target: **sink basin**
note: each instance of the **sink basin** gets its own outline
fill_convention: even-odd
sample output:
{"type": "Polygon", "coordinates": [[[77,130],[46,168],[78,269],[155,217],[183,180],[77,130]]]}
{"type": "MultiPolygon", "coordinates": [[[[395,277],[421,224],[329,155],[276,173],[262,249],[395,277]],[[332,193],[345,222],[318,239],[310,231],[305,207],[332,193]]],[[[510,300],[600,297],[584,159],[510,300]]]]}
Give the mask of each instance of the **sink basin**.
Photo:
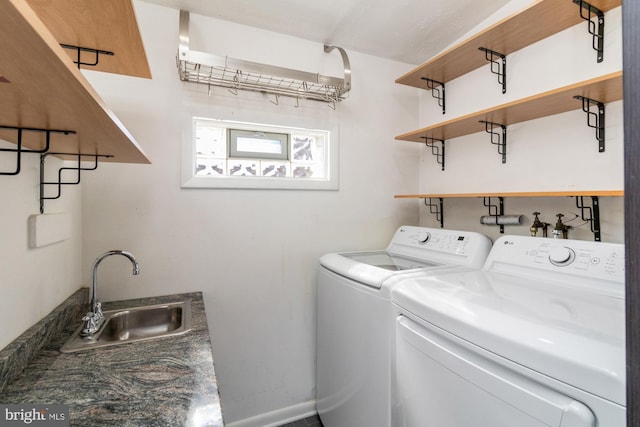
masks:
{"type": "Polygon", "coordinates": [[[139,341],[155,339],[183,334],[191,330],[191,299],[181,302],[144,306],[119,310],[104,311],[105,321],[100,330],[91,337],[80,337],[81,325],[59,350],[64,353],[115,345],[139,341]]]}

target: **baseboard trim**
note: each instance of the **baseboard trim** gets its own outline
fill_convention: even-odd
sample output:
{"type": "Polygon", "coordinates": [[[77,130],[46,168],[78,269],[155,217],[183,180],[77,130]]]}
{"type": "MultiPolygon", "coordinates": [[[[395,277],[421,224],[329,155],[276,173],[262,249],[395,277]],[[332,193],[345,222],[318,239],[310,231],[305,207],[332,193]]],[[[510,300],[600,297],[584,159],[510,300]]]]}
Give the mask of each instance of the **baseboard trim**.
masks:
{"type": "Polygon", "coordinates": [[[275,427],[309,417],[316,414],[316,404],[315,400],[309,400],[311,401],[304,402],[258,415],[241,420],[226,424],[226,427],[275,427]]]}

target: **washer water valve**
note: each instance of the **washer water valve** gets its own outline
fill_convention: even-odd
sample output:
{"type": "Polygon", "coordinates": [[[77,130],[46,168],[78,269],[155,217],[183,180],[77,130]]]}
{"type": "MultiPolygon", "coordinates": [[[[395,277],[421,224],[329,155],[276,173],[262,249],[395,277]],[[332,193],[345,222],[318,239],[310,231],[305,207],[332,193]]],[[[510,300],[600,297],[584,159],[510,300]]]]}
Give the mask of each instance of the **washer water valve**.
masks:
{"type": "Polygon", "coordinates": [[[568,231],[570,227],[564,224],[562,221],[563,214],[560,213],[556,215],[558,218],[553,230],[553,238],[557,238],[568,239],[568,231]]]}
{"type": "Polygon", "coordinates": [[[536,237],[539,228],[543,229],[542,230],[542,237],[547,237],[548,235],[547,231],[548,227],[550,224],[545,222],[541,222],[538,217],[539,213],[541,212],[533,212],[534,217],[535,215],[534,221],[531,227],[530,228],[530,232],[532,237],[536,237]]]}

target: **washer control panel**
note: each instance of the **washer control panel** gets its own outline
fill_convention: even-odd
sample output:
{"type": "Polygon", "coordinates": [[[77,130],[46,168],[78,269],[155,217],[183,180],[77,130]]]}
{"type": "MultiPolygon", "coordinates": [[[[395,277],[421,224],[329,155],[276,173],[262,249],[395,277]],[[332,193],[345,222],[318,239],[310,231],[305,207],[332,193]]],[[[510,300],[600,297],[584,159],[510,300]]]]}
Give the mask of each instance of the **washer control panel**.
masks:
{"type": "Polygon", "coordinates": [[[467,265],[478,269],[482,266],[491,247],[491,241],[485,236],[479,233],[464,231],[437,229],[413,226],[402,226],[397,230],[386,251],[420,259],[426,259],[444,264],[467,265]]]}
{"type": "Polygon", "coordinates": [[[519,236],[503,236],[496,241],[488,258],[486,268],[491,271],[502,266],[509,265],[513,268],[524,267],[530,270],[535,269],[595,279],[603,279],[616,281],[624,283],[625,262],[624,251],[624,245],[618,244],[589,241],[554,239],[546,239],[537,237],[519,236]]]}

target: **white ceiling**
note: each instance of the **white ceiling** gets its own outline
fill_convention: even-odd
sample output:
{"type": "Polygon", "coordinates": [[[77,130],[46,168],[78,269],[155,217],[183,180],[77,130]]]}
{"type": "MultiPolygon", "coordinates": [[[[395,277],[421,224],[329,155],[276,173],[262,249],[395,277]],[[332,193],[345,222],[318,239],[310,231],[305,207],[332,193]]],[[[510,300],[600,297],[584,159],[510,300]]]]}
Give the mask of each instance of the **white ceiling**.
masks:
{"type": "Polygon", "coordinates": [[[420,64],[441,51],[466,33],[510,0],[270,0],[143,0],[153,3],[234,22],[318,42],[332,44],[351,50],[412,64],[420,64]]]}

